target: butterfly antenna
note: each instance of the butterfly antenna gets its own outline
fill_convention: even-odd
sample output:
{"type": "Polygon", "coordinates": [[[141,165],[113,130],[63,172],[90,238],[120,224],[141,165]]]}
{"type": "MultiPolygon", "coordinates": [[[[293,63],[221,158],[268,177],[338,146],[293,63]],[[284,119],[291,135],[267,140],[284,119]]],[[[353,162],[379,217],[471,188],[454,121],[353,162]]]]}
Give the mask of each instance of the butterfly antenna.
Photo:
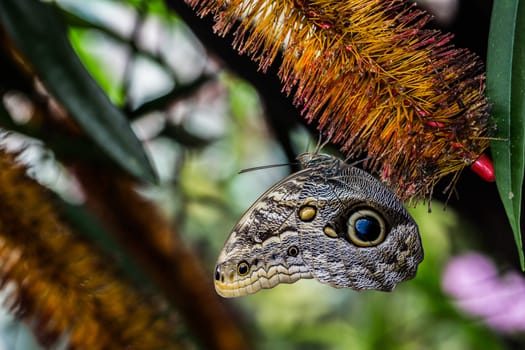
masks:
{"type": "Polygon", "coordinates": [[[318,154],[321,148],[323,147],[322,142],[322,135],[320,132],[319,134],[316,146],[314,150],[314,154],[318,154]]]}
{"type": "Polygon", "coordinates": [[[296,165],[300,163],[294,162],[292,163],[287,163],[275,164],[267,165],[252,167],[240,170],[239,173],[240,174],[248,172],[253,171],[271,168],[283,166],[285,166],[296,165]]]}
{"type": "Polygon", "coordinates": [[[306,148],[304,152],[304,153],[308,153],[311,146],[311,141],[313,141],[309,138],[307,143],[306,148]]]}
{"type": "Polygon", "coordinates": [[[326,139],[326,140],[323,141],[322,138],[322,134],[320,133],[316,148],[314,153],[317,154],[319,154],[321,150],[325,148],[328,143],[330,142],[331,138],[329,135],[326,139]]]}
{"type": "Polygon", "coordinates": [[[368,156],[368,157],[356,160],[351,163],[348,163],[348,161],[352,158],[350,157],[345,158],[344,162],[349,164],[351,166],[355,166],[373,158],[372,156],[368,156]]]}

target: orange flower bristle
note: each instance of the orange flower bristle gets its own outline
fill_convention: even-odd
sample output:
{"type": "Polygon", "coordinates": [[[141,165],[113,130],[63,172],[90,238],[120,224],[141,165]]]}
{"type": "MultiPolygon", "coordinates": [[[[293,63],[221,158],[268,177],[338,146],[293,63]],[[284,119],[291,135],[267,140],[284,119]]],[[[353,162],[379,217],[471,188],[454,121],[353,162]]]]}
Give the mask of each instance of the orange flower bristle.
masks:
{"type": "Polygon", "coordinates": [[[234,47],[259,62],[259,68],[266,71],[281,51],[282,59],[279,74],[285,93],[294,95],[294,103],[299,106],[308,122],[317,121],[319,129],[326,139],[339,145],[348,157],[366,157],[365,168],[376,173],[394,189],[400,198],[407,199],[431,195],[433,186],[444,176],[451,175],[455,179],[461,170],[475,162],[489,145],[489,106],[484,93],[485,81],[482,62],[468,50],[455,48],[451,43],[452,35],[424,28],[430,17],[411,2],[400,0],[273,0],[186,0],[203,15],[214,13],[216,21],[215,29],[221,36],[235,29],[234,47]]]}

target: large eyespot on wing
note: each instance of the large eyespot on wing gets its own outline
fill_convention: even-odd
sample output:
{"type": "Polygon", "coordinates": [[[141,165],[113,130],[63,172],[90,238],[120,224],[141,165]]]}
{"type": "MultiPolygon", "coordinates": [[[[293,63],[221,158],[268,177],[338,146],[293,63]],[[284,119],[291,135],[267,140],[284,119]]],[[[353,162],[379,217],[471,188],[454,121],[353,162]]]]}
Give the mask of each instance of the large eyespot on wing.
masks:
{"type": "Polygon", "coordinates": [[[368,289],[386,291],[390,291],[399,283],[414,277],[419,263],[423,260],[423,254],[417,226],[409,216],[404,220],[391,217],[388,212],[384,212],[375,207],[366,207],[361,204],[358,208],[338,214],[339,220],[332,222],[327,222],[316,225],[316,222],[304,223],[310,225],[307,233],[301,235],[301,241],[303,245],[303,260],[317,280],[337,288],[348,287],[358,290],[364,290],[368,289]]]}
{"type": "Polygon", "coordinates": [[[354,244],[361,247],[372,247],[381,243],[385,240],[388,228],[386,223],[382,216],[375,210],[371,208],[358,208],[349,214],[346,227],[347,231],[348,239],[354,244]]]}

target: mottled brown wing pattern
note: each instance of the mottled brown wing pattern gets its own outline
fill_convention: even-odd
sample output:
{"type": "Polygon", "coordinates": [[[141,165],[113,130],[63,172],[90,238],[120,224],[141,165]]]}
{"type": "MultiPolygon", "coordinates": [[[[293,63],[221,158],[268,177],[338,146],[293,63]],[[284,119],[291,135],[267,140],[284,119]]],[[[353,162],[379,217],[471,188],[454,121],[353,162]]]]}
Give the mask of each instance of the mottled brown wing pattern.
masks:
{"type": "Polygon", "coordinates": [[[271,288],[280,283],[292,283],[302,278],[313,278],[336,287],[348,287],[358,290],[365,289],[390,290],[400,282],[414,277],[423,254],[417,225],[390,190],[366,172],[346,164],[337,158],[328,155],[305,153],[298,158],[305,168],[285,178],[268,190],[252,205],[235,226],[218,258],[215,274],[215,287],[218,293],[226,298],[252,293],[265,288],[271,288]]]}
{"type": "Polygon", "coordinates": [[[315,217],[308,221],[298,220],[301,251],[304,261],[315,278],[334,287],[349,287],[357,290],[368,289],[391,291],[399,282],[415,277],[418,265],[423,259],[423,251],[417,225],[403,206],[389,189],[369,174],[359,169],[342,163],[336,174],[331,173],[306,182],[299,198],[300,203],[306,201],[318,211],[315,217]],[[366,236],[362,237],[351,235],[349,231],[357,229],[348,224],[351,217],[361,220],[383,221],[384,236],[374,243],[374,237],[370,238],[367,245],[366,236]]]}

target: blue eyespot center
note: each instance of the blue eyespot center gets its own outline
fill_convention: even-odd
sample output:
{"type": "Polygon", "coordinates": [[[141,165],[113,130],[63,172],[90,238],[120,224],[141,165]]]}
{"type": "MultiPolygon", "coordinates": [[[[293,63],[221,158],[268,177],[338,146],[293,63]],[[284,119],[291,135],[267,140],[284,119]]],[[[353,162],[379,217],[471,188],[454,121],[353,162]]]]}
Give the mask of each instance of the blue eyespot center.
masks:
{"type": "Polygon", "coordinates": [[[377,219],[371,216],[363,216],[355,221],[355,229],[356,235],[360,240],[365,241],[374,241],[380,237],[382,229],[380,224],[377,219]]]}
{"type": "Polygon", "coordinates": [[[347,239],[349,239],[351,243],[361,247],[371,247],[376,246],[385,240],[387,232],[387,227],[384,219],[377,210],[370,208],[358,208],[352,213],[350,215],[347,222],[347,239]]]}

